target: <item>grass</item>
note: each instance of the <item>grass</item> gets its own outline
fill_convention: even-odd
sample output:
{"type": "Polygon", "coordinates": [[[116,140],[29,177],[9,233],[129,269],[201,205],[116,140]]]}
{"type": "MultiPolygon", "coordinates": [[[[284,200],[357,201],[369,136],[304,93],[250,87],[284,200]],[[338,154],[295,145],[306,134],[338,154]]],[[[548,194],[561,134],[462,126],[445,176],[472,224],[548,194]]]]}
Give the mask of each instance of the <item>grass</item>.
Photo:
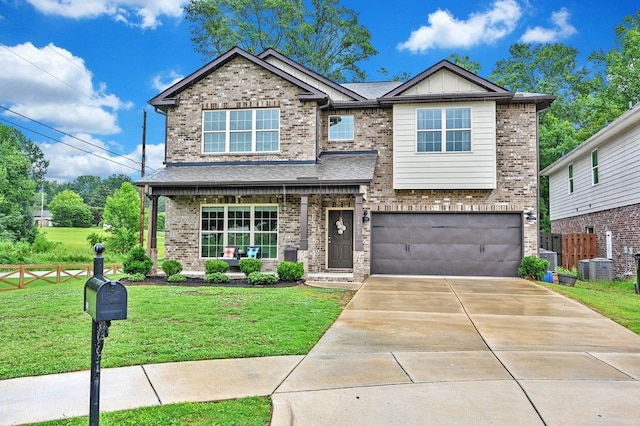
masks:
{"type": "Polygon", "coordinates": [[[540,284],[556,292],[564,295],[582,303],[605,316],[620,324],[638,334],[640,334],[640,295],[635,294],[633,281],[594,282],[580,281],[579,279],[573,287],[556,284],[544,283],[540,284]]]}
{"type": "MultiPolygon", "coordinates": [[[[235,400],[210,403],[187,403],[143,408],[132,410],[113,412],[105,412],[100,414],[100,423],[105,426],[116,426],[163,425],[167,426],[198,425],[206,426],[215,425],[236,425],[251,426],[268,425],[271,417],[271,406],[269,398],[263,397],[252,397],[235,400]]],[[[88,421],[88,416],[54,421],[38,424],[49,426],[65,426],[86,425],[88,421]]]]}
{"type": "MultiPolygon", "coordinates": [[[[163,362],[279,355],[293,355],[306,354],[332,323],[352,296],[354,292],[320,289],[300,286],[287,288],[239,288],[160,286],[128,286],[128,320],[113,322],[104,349],[102,363],[104,368],[163,362]]],[[[68,283],[1,292],[0,343],[0,379],[90,369],[91,318],[83,311],[84,279],[74,279],[68,283]]]]}

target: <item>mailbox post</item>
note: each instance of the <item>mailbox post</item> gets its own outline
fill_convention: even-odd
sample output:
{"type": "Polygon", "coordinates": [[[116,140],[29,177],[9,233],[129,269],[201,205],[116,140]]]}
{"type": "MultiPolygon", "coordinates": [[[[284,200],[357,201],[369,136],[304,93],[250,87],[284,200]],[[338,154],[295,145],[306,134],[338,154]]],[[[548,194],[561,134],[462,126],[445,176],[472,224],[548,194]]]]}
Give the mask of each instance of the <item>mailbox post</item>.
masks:
{"type": "Polygon", "coordinates": [[[103,244],[97,244],[93,247],[96,254],[94,261],[94,275],[86,282],[84,290],[84,311],[92,316],[92,328],[90,401],[89,426],[99,426],[99,420],[100,366],[104,340],[108,337],[111,320],[121,320],[127,318],[127,290],[119,281],[110,281],[104,277],[104,261],[102,254],[105,249],[103,244]]]}
{"type": "Polygon", "coordinates": [[[634,253],[634,257],[637,262],[637,272],[635,288],[635,292],[636,294],[640,294],[640,252],[634,253]]]}

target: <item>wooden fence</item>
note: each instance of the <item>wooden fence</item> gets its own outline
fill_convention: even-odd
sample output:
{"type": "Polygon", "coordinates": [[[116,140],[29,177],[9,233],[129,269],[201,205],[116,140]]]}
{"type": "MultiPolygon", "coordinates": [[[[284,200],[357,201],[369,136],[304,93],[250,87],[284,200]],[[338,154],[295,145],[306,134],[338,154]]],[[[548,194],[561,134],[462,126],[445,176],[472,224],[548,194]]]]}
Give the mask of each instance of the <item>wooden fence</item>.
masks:
{"type": "Polygon", "coordinates": [[[540,234],[540,247],[557,253],[558,257],[558,264],[567,269],[577,268],[580,260],[585,259],[589,259],[597,257],[597,251],[596,234],[582,233],[565,234],[547,233],[540,234]]]}
{"type": "MultiPolygon", "coordinates": [[[[74,278],[91,278],[93,271],[93,265],[79,265],[0,265],[0,283],[6,284],[10,287],[0,287],[0,291],[21,289],[34,282],[41,281],[54,285],[66,282],[74,278]]],[[[104,265],[104,274],[109,273],[114,274],[123,273],[122,265],[116,264],[104,265]]]]}

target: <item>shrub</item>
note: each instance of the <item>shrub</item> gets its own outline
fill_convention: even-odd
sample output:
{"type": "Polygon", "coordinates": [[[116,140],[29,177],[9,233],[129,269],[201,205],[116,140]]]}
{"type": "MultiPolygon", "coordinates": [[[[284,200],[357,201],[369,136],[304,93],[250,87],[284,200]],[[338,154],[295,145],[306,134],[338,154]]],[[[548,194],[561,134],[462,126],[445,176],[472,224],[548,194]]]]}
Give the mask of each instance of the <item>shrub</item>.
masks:
{"type": "Polygon", "coordinates": [[[153,266],[152,260],[147,256],[144,247],[138,246],[131,249],[131,250],[123,262],[123,269],[126,274],[140,274],[147,275],[151,270],[153,266]]]}
{"type": "Polygon", "coordinates": [[[517,272],[520,277],[526,277],[528,276],[540,281],[546,274],[549,264],[547,260],[532,255],[530,256],[525,256],[522,260],[517,272]]]}
{"type": "Polygon", "coordinates": [[[215,273],[206,274],[204,280],[205,282],[210,283],[224,283],[229,282],[229,277],[223,273],[219,272],[213,272],[215,273]]]}
{"type": "Polygon", "coordinates": [[[303,277],[304,273],[304,267],[302,262],[298,262],[284,261],[279,264],[277,268],[277,274],[280,280],[289,282],[292,281],[298,281],[303,277]]]}
{"type": "Polygon", "coordinates": [[[245,275],[247,277],[254,272],[260,272],[262,267],[262,260],[255,258],[244,258],[239,261],[239,268],[245,275]]]}
{"type": "Polygon", "coordinates": [[[271,285],[275,284],[279,281],[278,277],[274,274],[264,273],[258,272],[260,271],[256,271],[249,274],[247,278],[249,284],[254,285],[271,285]]]}
{"type": "Polygon", "coordinates": [[[102,243],[106,240],[106,236],[104,234],[100,234],[95,232],[93,232],[86,237],[86,239],[92,248],[96,245],[94,244],[102,243]]]}
{"type": "Polygon", "coordinates": [[[129,281],[134,282],[140,282],[145,280],[146,278],[145,274],[139,273],[133,273],[128,276],[129,281]]]}
{"type": "Polygon", "coordinates": [[[163,270],[168,277],[178,274],[182,272],[183,268],[180,262],[176,260],[165,260],[162,264],[162,266],[163,270]]]}
{"type": "Polygon", "coordinates": [[[205,275],[216,273],[224,273],[228,270],[229,266],[227,263],[222,260],[217,259],[215,260],[207,260],[205,263],[205,275]]]}
{"type": "Polygon", "coordinates": [[[168,282],[179,283],[181,283],[186,282],[187,278],[179,273],[174,273],[176,274],[169,275],[167,279],[168,282]]]}
{"type": "Polygon", "coordinates": [[[53,250],[57,246],[61,244],[61,243],[52,242],[47,239],[45,233],[38,233],[36,236],[34,241],[32,245],[32,250],[36,253],[45,253],[53,250]]]}

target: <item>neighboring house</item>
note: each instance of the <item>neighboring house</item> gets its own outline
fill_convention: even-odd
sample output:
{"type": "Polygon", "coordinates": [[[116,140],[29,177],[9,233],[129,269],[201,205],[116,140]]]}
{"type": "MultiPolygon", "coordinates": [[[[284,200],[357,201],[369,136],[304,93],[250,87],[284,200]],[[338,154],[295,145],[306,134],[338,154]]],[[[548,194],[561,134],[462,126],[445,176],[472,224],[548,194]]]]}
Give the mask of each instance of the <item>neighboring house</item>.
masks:
{"type": "Polygon", "coordinates": [[[33,216],[35,224],[40,227],[44,227],[53,226],[52,217],[52,213],[48,210],[33,210],[33,216]]]}
{"type": "Polygon", "coordinates": [[[598,257],[613,259],[614,277],[634,273],[633,252],[640,252],[640,169],[637,162],[640,157],[640,104],[631,109],[570,152],[542,171],[541,175],[548,176],[550,196],[550,216],[553,233],[596,233],[598,257]]]}
{"type": "MultiPolygon", "coordinates": [[[[166,118],[166,168],[137,182],[147,186],[153,212],[157,210],[157,197],[168,196],[166,211],[165,258],[179,260],[187,270],[203,270],[205,260],[219,256],[225,246],[260,246],[265,269],[274,270],[277,262],[294,256],[304,263],[307,275],[338,271],[343,279],[360,281],[370,274],[515,275],[522,256],[537,253],[538,237],[537,222],[525,219],[527,212],[537,212],[537,136],[538,114],[550,106],[554,96],[510,92],[449,62],[440,62],[406,82],[336,84],[270,49],[256,57],[236,47],[148,101],[166,118]]],[[[151,214],[151,255],[156,249],[153,233],[155,214],[151,214]]]]}

